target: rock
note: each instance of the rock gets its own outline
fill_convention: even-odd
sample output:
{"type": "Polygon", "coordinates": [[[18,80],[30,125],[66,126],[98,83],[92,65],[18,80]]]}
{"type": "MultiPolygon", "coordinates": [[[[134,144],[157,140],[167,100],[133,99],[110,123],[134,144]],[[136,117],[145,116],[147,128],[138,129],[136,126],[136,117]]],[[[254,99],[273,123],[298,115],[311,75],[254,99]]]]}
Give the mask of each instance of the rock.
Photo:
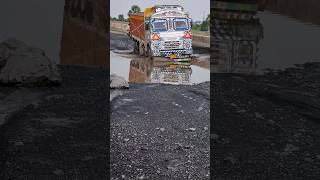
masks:
{"type": "Polygon", "coordinates": [[[50,83],[58,84],[62,82],[61,76],[55,64],[46,56],[44,51],[40,49],[28,46],[24,42],[17,40],[13,39],[9,39],[0,43],[0,83],[9,84],[21,84],[25,85],[28,84],[52,84],[50,83]]]}
{"type": "Polygon", "coordinates": [[[307,162],[312,162],[312,159],[307,157],[303,159],[307,162]]]}
{"type": "Polygon", "coordinates": [[[285,152],[290,153],[291,153],[295,151],[299,151],[300,148],[295,146],[291,144],[287,144],[284,150],[285,152]]]}
{"type": "Polygon", "coordinates": [[[273,125],[277,123],[275,121],[270,119],[271,120],[269,120],[266,122],[270,125],[273,125]]]}
{"type": "Polygon", "coordinates": [[[16,142],[15,141],[14,146],[23,146],[25,144],[23,142],[19,141],[20,142],[16,142]]]}
{"type": "Polygon", "coordinates": [[[9,49],[5,46],[2,44],[0,44],[0,70],[5,66],[7,58],[9,57],[9,49]]]}
{"type": "Polygon", "coordinates": [[[219,135],[215,134],[211,134],[210,137],[211,139],[215,140],[219,139],[219,135]]]}
{"type": "Polygon", "coordinates": [[[127,142],[129,141],[129,138],[126,138],[122,141],[127,142]]]}
{"type": "Polygon", "coordinates": [[[202,111],[203,109],[203,107],[200,107],[196,110],[198,111],[202,111]]]}
{"type": "Polygon", "coordinates": [[[163,132],[165,131],[165,128],[160,128],[160,131],[163,132]]]}
{"type": "Polygon", "coordinates": [[[184,164],[182,162],[177,159],[172,159],[174,160],[171,160],[167,166],[167,168],[168,170],[177,171],[178,166],[184,164]]]}
{"type": "Polygon", "coordinates": [[[24,42],[13,38],[9,38],[9,39],[4,40],[1,44],[9,49],[9,50],[14,51],[20,48],[26,48],[27,46],[24,42]]]}
{"type": "Polygon", "coordinates": [[[94,157],[92,156],[87,156],[83,158],[82,157],[82,161],[90,161],[94,159],[94,157]]]}
{"type": "Polygon", "coordinates": [[[221,140],[223,144],[229,144],[231,142],[227,139],[223,138],[221,140]]]}
{"type": "Polygon", "coordinates": [[[236,164],[237,160],[232,156],[227,156],[229,157],[225,157],[224,160],[224,161],[232,164],[232,165],[236,164]]]}
{"type": "Polygon", "coordinates": [[[61,169],[57,169],[53,171],[53,174],[58,175],[63,175],[64,173],[61,169]]]}
{"type": "Polygon", "coordinates": [[[138,178],[140,180],[145,179],[147,178],[143,175],[138,178]]]}
{"type": "Polygon", "coordinates": [[[242,109],[235,112],[240,113],[245,113],[247,111],[243,109],[242,109]]]}
{"type": "Polygon", "coordinates": [[[119,96],[122,96],[123,94],[123,92],[119,90],[113,90],[115,91],[111,91],[110,94],[110,102],[114,99],[119,96]]]}
{"type": "Polygon", "coordinates": [[[185,130],[188,131],[194,132],[196,129],[197,128],[189,128],[185,130]]]}
{"type": "Polygon", "coordinates": [[[234,107],[238,107],[239,106],[234,103],[230,103],[230,105],[234,107]]]}
{"type": "Polygon", "coordinates": [[[260,113],[256,112],[255,115],[256,118],[259,119],[264,119],[264,118],[260,113]]]}
{"type": "Polygon", "coordinates": [[[125,89],[129,88],[129,84],[128,83],[123,77],[115,75],[116,74],[112,74],[111,76],[110,74],[110,88],[115,89],[115,88],[120,89],[125,89]]]}

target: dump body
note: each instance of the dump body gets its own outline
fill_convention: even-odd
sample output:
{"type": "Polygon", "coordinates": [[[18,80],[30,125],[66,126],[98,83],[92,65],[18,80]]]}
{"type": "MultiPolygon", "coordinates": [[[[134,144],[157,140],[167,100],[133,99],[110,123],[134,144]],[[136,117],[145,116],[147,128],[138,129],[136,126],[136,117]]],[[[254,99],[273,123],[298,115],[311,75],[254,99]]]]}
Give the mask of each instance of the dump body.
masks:
{"type": "Polygon", "coordinates": [[[129,30],[128,35],[134,40],[135,44],[135,51],[142,55],[158,56],[162,57],[179,58],[189,57],[192,53],[192,43],[191,24],[191,20],[188,14],[181,6],[175,5],[161,5],[145,9],[144,12],[134,13],[129,13],[129,30]]]}
{"type": "Polygon", "coordinates": [[[146,33],[145,34],[144,21],[144,13],[131,13],[133,14],[129,14],[129,31],[132,36],[137,39],[139,39],[145,41],[146,33]]]}

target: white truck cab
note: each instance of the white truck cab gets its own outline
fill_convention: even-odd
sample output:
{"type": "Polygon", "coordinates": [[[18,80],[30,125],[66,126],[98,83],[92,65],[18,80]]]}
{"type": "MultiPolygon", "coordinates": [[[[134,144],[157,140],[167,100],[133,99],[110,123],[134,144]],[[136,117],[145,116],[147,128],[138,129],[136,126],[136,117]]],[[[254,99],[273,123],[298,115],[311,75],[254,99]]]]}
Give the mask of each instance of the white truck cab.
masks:
{"type": "Polygon", "coordinates": [[[181,6],[173,5],[164,5],[160,6],[155,6],[156,12],[149,17],[145,21],[146,39],[150,42],[151,52],[153,56],[159,56],[175,58],[190,56],[192,53],[192,41],[191,24],[191,20],[187,12],[185,12],[181,6]]]}

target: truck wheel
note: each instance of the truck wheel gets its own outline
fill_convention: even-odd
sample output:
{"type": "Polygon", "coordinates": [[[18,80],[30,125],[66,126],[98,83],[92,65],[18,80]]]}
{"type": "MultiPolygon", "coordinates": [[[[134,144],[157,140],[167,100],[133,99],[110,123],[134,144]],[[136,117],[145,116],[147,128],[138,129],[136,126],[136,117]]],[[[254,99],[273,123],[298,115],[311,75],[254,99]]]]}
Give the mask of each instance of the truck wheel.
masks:
{"type": "Polygon", "coordinates": [[[134,54],[139,54],[139,46],[138,42],[134,42],[134,54]]]}
{"type": "Polygon", "coordinates": [[[147,46],[147,57],[152,57],[152,54],[150,46],[147,46]]]}
{"type": "Polygon", "coordinates": [[[144,45],[142,42],[139,49],[139,52],[140,56],[145,56],[145,50],[144,45]]]}

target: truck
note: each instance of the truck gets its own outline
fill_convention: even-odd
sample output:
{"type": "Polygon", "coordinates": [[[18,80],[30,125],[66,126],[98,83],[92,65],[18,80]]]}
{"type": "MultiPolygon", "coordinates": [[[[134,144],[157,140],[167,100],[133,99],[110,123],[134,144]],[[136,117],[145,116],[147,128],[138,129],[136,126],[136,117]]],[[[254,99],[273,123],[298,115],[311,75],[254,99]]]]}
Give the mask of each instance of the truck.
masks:
{"type": "Polygon", "coordinates": [[[213,62],[218,72],[252,73],[255,73],[257,66],[258,54],[259,50],[258,45],[263,38],[263,26],[257,16],[257,12],[262,10],[257,2],[253,0],[220,0],[213,2],[213,9],[211,25],[211,34],[212,40],[211,45],[213,53],[211,57],[213,62]]]}
{"type": "Polygon", "coordinates": [[[144,9],[144,12],[132,12],[128,13],[129,23],[128,36],[133,40],[134,44],[134,52],[142,56],[155,57],[168,57],[174,59],[188,58],[193,54],[192,45],[192,38],[191,27],[192,21],[188,14],[181,5],[157,5],[152,7],[144,9]]]}

